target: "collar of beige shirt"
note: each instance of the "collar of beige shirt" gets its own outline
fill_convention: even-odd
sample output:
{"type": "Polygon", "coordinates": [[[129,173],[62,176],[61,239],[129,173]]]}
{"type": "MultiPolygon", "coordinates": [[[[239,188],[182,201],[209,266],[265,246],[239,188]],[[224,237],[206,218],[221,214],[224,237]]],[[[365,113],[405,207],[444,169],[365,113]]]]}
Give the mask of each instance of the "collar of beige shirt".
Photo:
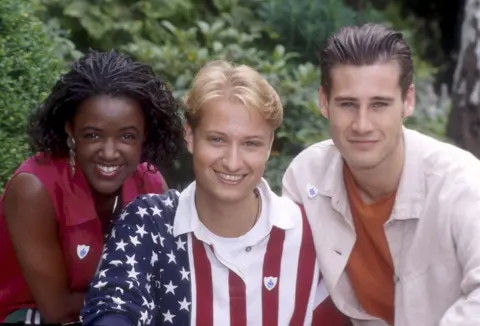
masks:
{"type": "MultiPolygon", "coordinates": [[[[402,220],[419,218],[425,198],[426,189],[424,180],[422,176],[423,172],[423,161],[421,149],[417,144],[415,140],[416,135],[404,127],[405,155],[404,172],[401,177],[392,216],[392,218],[402,220]]],[[[332,198],[332,204],[336,203],[341,199],[345,198],[345,189],[343,177],[343,161],[339,151],[334,151],[331,156],[331,160],[322,178],[318,179],[319,189],[318,187],[319,194],[332,198]]],[[[341,210],[349,207],[340,207],[341,210]]]]}

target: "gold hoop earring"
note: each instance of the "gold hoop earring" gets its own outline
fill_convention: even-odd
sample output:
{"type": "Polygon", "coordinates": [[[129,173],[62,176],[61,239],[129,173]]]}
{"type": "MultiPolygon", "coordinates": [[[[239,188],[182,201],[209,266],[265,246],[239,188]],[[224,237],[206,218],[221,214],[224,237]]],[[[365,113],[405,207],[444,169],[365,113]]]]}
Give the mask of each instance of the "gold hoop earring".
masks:
{"type": "Polygon", "coordinates": [[[74,139],[73,137],[68,139],[67,140],[67,145],[69,149],[69,161],[72,177],[75,175],[75,150],[76,144],[74,139]]]}

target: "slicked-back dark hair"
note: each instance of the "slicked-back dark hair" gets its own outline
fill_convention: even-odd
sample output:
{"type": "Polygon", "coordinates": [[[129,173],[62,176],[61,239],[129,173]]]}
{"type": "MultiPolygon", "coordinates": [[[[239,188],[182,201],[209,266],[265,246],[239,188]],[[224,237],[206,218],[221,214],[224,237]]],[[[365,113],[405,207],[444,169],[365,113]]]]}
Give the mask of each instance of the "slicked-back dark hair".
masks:
{"type": "Polygon", "coordinates": [[[178,104],[165,83],[156,77],[150,66],[134,61],[127,55],[112,50],[108,52],[91,51],[74,63],[69,71],[60,77],[43,103],[31,114],[28,125],[29,145],[33,153],[42,152],[60,158],[68,156],[67,135],[64,129],[66,121],[71,122],[80,103],[91,97],[99,95],[106,95],[114,97],[124,96],[135,100],[141,105],[145,118],[147,137],[144,143],[142,151],[141,162],[147,162],[151,170],[157,169],[161,166],[169,165],[180,153],[184,144],[182,119],[178,111],[178,104]]]}
{"type": "Polygon", "coordinates": [[[381,24],[368,23],[361,26],[349,26],[343,27],[327,39],[323,48],[320,53],[321,81],[322,87],[329,96],[331,89],[331,72],[334,67],[340,65],[347,65],[362,66],[385,62],[393,61],[397,62],[400,68],[399,84],[402,91],[402,96],[405,96],[409,87],[413,81],[413,65],[410,48],[406,43],[403,37],[402,33],[393,30],[381,24]]]}

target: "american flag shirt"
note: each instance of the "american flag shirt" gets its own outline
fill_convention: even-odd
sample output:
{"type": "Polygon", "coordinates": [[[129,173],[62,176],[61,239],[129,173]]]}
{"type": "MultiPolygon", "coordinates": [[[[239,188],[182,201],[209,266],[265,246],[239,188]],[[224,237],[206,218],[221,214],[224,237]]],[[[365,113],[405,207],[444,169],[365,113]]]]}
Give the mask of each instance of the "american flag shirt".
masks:
{"type": "MultiPolygon", "coordinates": [[[[266,326],[289,325],[294,326],[311,325],[313,309],[326,299],[325,291],[318,291],[320,278],[310,228],[299,206],[287,199],[275,195],[263,179],[258,188],[265,204],[258,222],[258,230],[267,232],[258,234],[260,240],[246,252],[252,250],[251,260],[239,257],[238,263],[249,264],[248,270],[238,271],[233,263],[224,262],[218,253],[223,249],[210,241],[202,224],[198,219],[194,202],[195,182],[181,193],[172,189],[163,195],[151,194],[138,197],[126,207],[115,223],[105,245],[97,273],[93,279],[80,317],[85,325],[109,325],[114,326],[131,325],[230,326],[262,325],[266,326]]],[[[324,313],[328,320],[330,312],[324,313]]],[[[324,326],[330,325],[327,321],[324,326]]]]}

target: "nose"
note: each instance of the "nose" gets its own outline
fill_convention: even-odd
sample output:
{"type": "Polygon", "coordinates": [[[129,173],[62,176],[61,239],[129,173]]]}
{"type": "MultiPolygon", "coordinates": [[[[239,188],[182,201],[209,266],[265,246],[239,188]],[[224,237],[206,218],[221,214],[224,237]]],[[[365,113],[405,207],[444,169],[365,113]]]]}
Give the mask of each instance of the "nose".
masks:
{"type": "Polygon", "coordinates": [[[242,155],[238,146],[236,145],[232,145],[227,148],[226,149],[222,162],[225,169],[229,172],[235,172],[241,169],[242,165],[242,155]]]}
{"type": "Polygon", "coordinates": [[[371,123],[369,115],[369,112],[367,108],[362,108],[358,109],[357,114],[353,123],[352,128],[354,131],[360,134],[364,134],[369,132],[372,131],[373,127],[372,123],[371,123]]]}
{"type": "Polygon", "coordinates": [[[111,139],[107,139],[104,143],[101,150],[101,157],[107,162],[116,160],[119,156],[119,154],[115,141],[111,139]]]}

